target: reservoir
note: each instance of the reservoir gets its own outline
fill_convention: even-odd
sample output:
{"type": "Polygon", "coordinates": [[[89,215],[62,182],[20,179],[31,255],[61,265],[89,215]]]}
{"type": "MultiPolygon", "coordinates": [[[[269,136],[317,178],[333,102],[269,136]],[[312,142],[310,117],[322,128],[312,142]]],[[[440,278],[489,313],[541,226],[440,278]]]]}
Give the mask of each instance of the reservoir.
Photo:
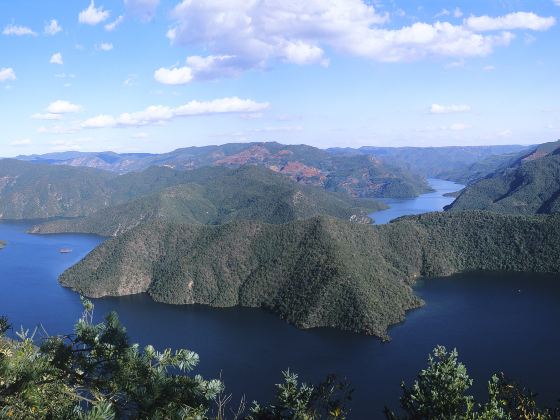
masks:
{"type": "MultiPolygon", "coordinates": [[[[248,401],[269,399],[281,377],[281,371],[290,368],[304,381],[318,382],[331,372],[348,379],[354,389],[351,418],[381,418],[384,405],[397,406],[401,379],[410,382],[426,362],[427,354],[438,344],[457,348],[474,381],[474,395],[484,395],[487,381],[493,373],[500,371],[538,392],[541,403],[554,404],[560,395],[557,385],[560,369],[557,356],[560,345],[560,330],[549,327],[560,322],[560,279],[558,275],[547,275],[478,272],[418,281],[415,292],[427,302],[423,308],[409,312],[405,322],[390,329],[391,342],[383,343],[376,338],[330,329],[299,330],[265,311],[245,308],[215,309],[198,305],[180,306],[160,304],[143,295],[95,300],[95,319],[100,320],[109,310],[117,311],[133,342],[163,347],[186,348],[200,353],[201,362],[196,372],[208,378],[221,376],[233,398],[235,409],[242,393],[248,401]]],[[[8,243],[0,253],[0,315],[7,315],[16,330],[22,325],[31,330],[41,324],[35,335],[69,333],[81,312],[79,295],[58,285],[57,277],[65,269],[78,261],[101,242],[101,238],[85,235],[60,235],[38,236],[25,233],[30,225],[26,223],[0,223],[0,238],[8,243]],[[71,253],[63,254],[58,251],[63,248],[73,249],[71,253]]],[[[438,205],[431,210],[438,210],[453,199],[440,196],[452,186],[443,182],[438,196],[416,198],[416,203],[400,201],[392,216],[379,219],[379,223],[387,222],[405,208],[423,211],[430,200],[438,205]]]]}

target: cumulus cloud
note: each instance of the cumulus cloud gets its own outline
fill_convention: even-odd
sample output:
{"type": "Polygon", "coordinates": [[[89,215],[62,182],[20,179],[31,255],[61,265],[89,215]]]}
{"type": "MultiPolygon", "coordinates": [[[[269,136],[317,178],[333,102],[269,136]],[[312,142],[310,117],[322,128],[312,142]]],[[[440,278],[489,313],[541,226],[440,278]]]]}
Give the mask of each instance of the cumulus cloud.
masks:
{"type": "Polygon", "coordinates": [[[456,113],[469,112],[472,108],[468,105],[461,104],[457,105],[442,105],[433,103],[430,108],[430,113],[435,114],[443,114],[456,113]]]}
{"type": "Polygon", "coordinates": [[[127,12],[135,16],[142,21],[145,22],[151,21],[154,17],[158,6],[159,6],[160,0],[124,0],[125,5],[127,12]]]}
{"type": "Polygon", "coordinates": [[[191,69],[187,67],[180,67],[178,68],[160,68],[154,72],[154,76],[155,80],[162,84],[171,85],[180,85],[188,83],[193,79],[193,77],[191,69]]]}
{"type": "Polygon", "coordinates": [[[94,47],[98,50],[103,51],[111,51],[114,47],[112,43],[109,43],[105,42],[100,44],[99,44],[94,47]]]}
{"type": "Polygon", "coordinates": [[[79,105],[75,104],[65,100],[58,100],[51,103],[46,109],[47,112],[51,114],[61,114],[76,113],[81,112],[83,108],[79,105]]]}
{"type": "Polygon", "coordinates": [[[11,68],[0,68],[0,82],[12,81],[16,80],[16,75],[13,69],[11,68]]]}
{"type": "Polygon", "coordinates": [[[110,32],[115,30],[124,20],[124,16],[120,15],[114,21],[109,23],[104,26],[105,30],[110,32]]]}
{"type": "Polygon", "coordinates": [[[541,17],[531,12],[517,12],[515,13],[511,13],[504,16],[492,18],[486,15],[482,16],[471,16],[465,20],[465,25],[470,28],[478,32],[504,30],[527,29],[525,30],[543,31],[547,30],[553,26],[556,22],[555,17],[541,17]]]}
{"type": "Polygon", "coordinates": [[[230,97],[208,101],[192,101],[177,107],[171,107],[159,105],[151,106],[142,111],[131,113],[124,113],[117,117],[109,115],[99,115],[83,121],[81,125],[82,128],[137,127],[158,124],[170,121],[177,118],[193,116],[240,113],[249,113],[263,111],[270,107],[269,103],[265,103],[258,102],[248,99],[243,99],[236,97],[230,97]]]}
{"type": "Polygon", "coordinates": [[[3,35],[16,36],[35,36],[37,35],[33,30],[28,27],[18,25],[10,24],[3,29],[3,35]]]}
{"type": "Polygon", "coordinates": [[[63,61],[62,54],[59,52],[57,52],[52,55],[49,62],[52,64],[63,65],[63,61]]]}
{"type": "MultiPolygon", "coordinates": [[[[202,47],[209,51],[208,57],[193,57],[200,60],[206,60],[205,72],[213,77],[234,75],[248,69],[265,68],[275,61],[303,64],[328,64],[327,50],[383,62],[411,61],[431,57],[451,57],[456,59],[490,55],[497,47],[509,45],[515,36],[511,31],[519,29],[532,30],[545,30],[555,23],[554,17],[541,17],[534,14],[521,12],[493,18],[472,16],[457,24],[446,22],[425,23],[421,22],[398,28],[387,28],[388,15],[377,11],[372,3],[361,0],[310,0],[303,2],[279,0],[182,0],[171,12],[172,24],[167,33],[171,44],[202,47]]],[[[194,80],[199,78],[195,67],[187,63],[184,68],[190,69],[194,80]]],[[[443,13],[457,18],[462,16],[461,9],[443,13]]]]}
{"type": "Polygon", "coordinates": [[[106,10],[101,6],[96,8],[94,0],[91,1],[88,7],[80,12],[77,20],[81,23],[89,25],[96,25],[106,20],[110,17],[110,12],[106,10]]]}
{"type": "Polygon", "coordinates": [[[45,34],[53,36],[62,31],[62,27],[61,27],[56,19],[52,19],[51,21],[46,24],[45,25],[44,30],[45,34]]]}

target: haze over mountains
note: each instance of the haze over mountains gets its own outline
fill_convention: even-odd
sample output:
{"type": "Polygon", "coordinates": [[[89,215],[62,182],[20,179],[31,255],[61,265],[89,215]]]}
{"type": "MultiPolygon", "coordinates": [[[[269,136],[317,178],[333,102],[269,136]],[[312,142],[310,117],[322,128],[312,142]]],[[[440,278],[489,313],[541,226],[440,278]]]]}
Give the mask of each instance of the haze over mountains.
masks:
{"type": "Polygon", "coordinates": [[[357,197],[413,197],[430,189],[424,178],[413,175],[404,169],[394,166],[390,166],[371,156],[340,156],[314,147],[303,145],[286,145],[272,143],[234,143],[218,146],[190,147],[159,155],[143,154],[88,153],[73,152],[35,156],[19,157],[19,159],[56,165],[83,166],[108,170],[119,173],[142,170],[152,166],[165,166],[180,170],[188,170],[206,166],[221,166],[233,168],[248,164],[262,166],[283,174],[301,183],[323,187],[330,191],[343,191],[357,197]]]}

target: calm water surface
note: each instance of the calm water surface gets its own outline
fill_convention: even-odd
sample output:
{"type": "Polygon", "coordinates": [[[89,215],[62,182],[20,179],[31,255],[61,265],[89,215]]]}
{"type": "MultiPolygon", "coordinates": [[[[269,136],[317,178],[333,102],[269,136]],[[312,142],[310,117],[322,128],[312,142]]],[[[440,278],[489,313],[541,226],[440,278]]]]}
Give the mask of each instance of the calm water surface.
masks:
{"type": "Polygon", "coordinates": [[[434,191],[417,197],[412,199],[384,199],[383,201],[390,206],[388,209],[373,213],[370,215],[374,220],[376,224],[384,224],[396,218],[407,215],[412,215],[435,211],[443,210],[444,206],[453,203],[454,197],[445,197],[444,194],[454,192],[461,190],[465,186],[454,182],[438,179],[428,179],[428,182],[434,191]]]}
{"type": "MultiPolygon", "coordinates": [[[[552,275],[486,273],[469,273],[442,279],[426,279],[416,286],[417,293],[428,303],[423,308],[409,313],[406,322],[390,329],[391,343],[382,343],[374,338],[329,329],[299,330],[263,311],[245,308],[215,309],[199,306],[175,306],[155,303],[145,295],[95,300],[97,319],[110,310],[117,310],[133,340],[142,344],[151,343],[159,347],[185,347],[200,353],[201,363],[197,372],[209,377],[221,376],[237,400],[244,391],[248,400],[270,398],[274,384],[280,380],[280,371],[289,367],[307,381],[318,381],[331,372],[348,378],[356,389],[353,402],[353,419],[380,418],[384,404],[397,405],[401,378],[410,381],[418,370],[424,366],[427,353],[438,343],[457,348],[475,380],[474,391],[479,394],[484,391],[487,380],[493,372],[502,370],[539,392],[542,401],[551,404],[560,396],[557,382],[560,372],[557,350],[560,346],[560,331],[556,326],[560,320],[560,277],[552,275]]],[[[57,285],[57,276],[67,267],[75,263],[100,242],[100,238],[84,235],[35,236],[26,234],[27,224],[0,223],[0,238],[9,243],[0,253],[0,314],[8,315],[14,327],[32,328],[41,323],[50,334],[69,332],[81,311],[78,295],[57,285]],[[57,251],[63,247],[73,248],[72,254],[61,254],[57,251]]]]}

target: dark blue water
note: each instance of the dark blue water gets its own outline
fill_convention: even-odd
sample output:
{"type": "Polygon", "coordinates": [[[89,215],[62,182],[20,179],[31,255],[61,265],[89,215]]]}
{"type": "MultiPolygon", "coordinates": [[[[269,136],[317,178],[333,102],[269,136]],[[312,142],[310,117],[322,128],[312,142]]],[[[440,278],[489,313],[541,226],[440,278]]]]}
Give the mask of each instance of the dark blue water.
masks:
{"type": "Polygon", "coordinates": [[[385,224],[396,218],[407,215],[412,215],[435,211],[441,211],[447,205],[453,203],[454,197],[445,197],[444,194],[454,192],[461,190],[465,186],[454,182],[438,179],[428,179],[428,183],[435,191],[424,194],[412,199],[383,199],[384,202],[390,206],[388,209],[373,213],[370,215],[374,220],[376,224],[385,224]]]}
{"type": "MultiPolygon", "coordinates": [[[[418,283],[417,292],[427,303],[425,307],[409,313],[406,322],[390,329],[391,342],[383,343],[374,338],[330,329],[298,330],[266,312],[247,308],[216,309],[200,306],[175,306],[155,303],[144,295],[96,300],[96,319],[111,310],[118,311],[132,339],[143,344],[151,343],[158,347],[184,347],[198,352],[202,359],[197,372],[207,377],[221,376],[236,402],[244,392],[248,401],[270,398],[274,384],[280,380],[280,371],[289,367],[307,381],[317,382],[330,372],[347,378],[355,388],[352,418],[380,418],[384,404],[397,405],[401,378],[410,381],[419,369],[425,366],[427,353],[438,343],[457,348],[475,380],[474,392],[482,396],[491,373],[501,370],[539,392],[542,403],[552,404],[560,395],[557,379],[560,375],[560,363],[557,356],[560,345],[560,278],[556,275],[485,273],[469,273],[442,279],[428,279],[418,283]]],[[[0,314],[8,315],[14,327],[32,328],[41,323],[50,334],[69,332],[81,311],[79,296],[59,286],[56,279],[59,273],[77,261],[100,242],[99,238],[82,235],[35,236],[26,234],[27,224],[0,223],[0,238],[8,242],[7,248],[0,250],[0,314]],[[60,254],[58,250],[63,247],[73,248],[72,254],[60,254]]]]}

